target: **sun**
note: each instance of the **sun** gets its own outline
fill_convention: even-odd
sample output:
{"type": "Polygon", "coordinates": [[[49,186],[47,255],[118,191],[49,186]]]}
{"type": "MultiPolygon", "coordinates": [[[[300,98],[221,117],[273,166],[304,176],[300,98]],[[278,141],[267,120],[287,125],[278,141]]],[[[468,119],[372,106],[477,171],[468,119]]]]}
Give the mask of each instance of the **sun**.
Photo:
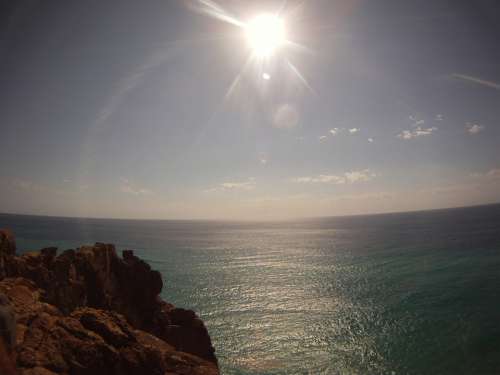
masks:
{"type": "Polygon", "coordinates": [[[253,53],[256,57],[263,58],[269,57],[280,47],[285,43],[285,27],[283,19],[271,14],[261,14],[253,19],[245,25],[246,36],[253,53]]]}

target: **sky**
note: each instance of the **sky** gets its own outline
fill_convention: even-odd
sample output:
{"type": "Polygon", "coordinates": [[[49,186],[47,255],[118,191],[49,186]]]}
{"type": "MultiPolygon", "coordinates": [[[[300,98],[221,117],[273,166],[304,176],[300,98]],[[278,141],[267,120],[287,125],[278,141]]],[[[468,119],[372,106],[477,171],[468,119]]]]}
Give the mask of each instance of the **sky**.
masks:
{"type": "Polygon", "coordinates": [[[500,202],[500,6],[496,0],[376,0],[241,1],[189,0],[52,1],[21,0],[2,2],[0,13],[0,212],[43,215],[116,218],[265,220],[419,210],[500,202]],[[287,41],[266,58],[256,57],[244,28],[259,14],[277,14],[283,22],[287,41]]]}

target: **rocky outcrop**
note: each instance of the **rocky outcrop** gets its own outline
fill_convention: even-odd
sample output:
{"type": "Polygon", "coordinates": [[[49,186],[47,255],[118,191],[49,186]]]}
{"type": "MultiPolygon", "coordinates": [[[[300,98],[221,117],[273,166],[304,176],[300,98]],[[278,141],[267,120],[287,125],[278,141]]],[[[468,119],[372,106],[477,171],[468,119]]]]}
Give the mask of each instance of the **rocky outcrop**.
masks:
{"type": "Polygon", "coordinates": [[[208,332],[204,324],[193,311],[177,308],[158,297],[163,285],[161,275],[129,250],[124,251],[122,257],[118,256],[113,245],[99,243],[74,250],[67,250],[57,256],[57,248],[45,248],[38,252],[16,256],[14,238],[10,232],[0,231],[0,329],[2,325],[1,301],[13,311],[16,320],[3,319],[11,327],[3,331],[13,333],[16,340],[15,345],[6,344],[6,351],[11,353],[21,374],[218,374],[217,362],[208,332]]]}

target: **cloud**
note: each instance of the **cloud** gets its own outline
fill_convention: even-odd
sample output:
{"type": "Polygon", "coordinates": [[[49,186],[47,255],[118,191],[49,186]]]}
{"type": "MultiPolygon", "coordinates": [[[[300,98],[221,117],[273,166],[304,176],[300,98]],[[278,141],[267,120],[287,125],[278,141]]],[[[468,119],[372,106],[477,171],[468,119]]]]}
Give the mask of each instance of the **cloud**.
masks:
{"type": "Polygon", "coordinates": [[[485,127],[481,125],[477,124],[466,124],[466,128],[467,132],[471,135],[473,135],[477,134],[483,130],[484,130],[485,127]]]}
{"type": "Polygon", "coordinates": [[[456,74],[456,73],[451,75],[452,78],[454,78],[469,82],[475,83],[480,85],[498,90],[500,90],[500,84],[496,82],[485,80],[479,78],[461,74],[456,74]]]}
{"type": "Polygon", "coordinates": [[[368,138],[368,142],[371,143],[375,142],[374,141],[374,139],[372,138],[368,138]]]}
{"type": "Polygon", "coordinates": [[[218,186],[205,190],[205,192],[216,192],[239,191],[248,191],[256,189],[256,180],[252,177],[246,181],[236,182],[233,181],[220,183],[218,186]]]}
{"type": "Polygon", "coordinates": [[[500,179],[500,168],[495,168],[485,172],[474,173],[470,176],[472,177],[490,181],[500,179]]]}
{"type": "Polygon", "coordinates": [[[151,195],[152,191],[143,187],[141,187],[133,186],[128,179],[122,178],[121,180],[121,184],[119,188],[119,190],[123,193],[135,195],[151,195]]]}
{"type": "Polygon", "coordinates": [[[268,162],[268,158],[267,153],[263,152],[260,152],[258,156],[259,163],[262,165],[266,165],[268,162]]]}
{"type": "Polygon", "coordinates": [[[360,131],[360,129],[358,128],[352,128],[348,129],[348,130],[350,134],[354,134],[360,131]]]}
{"type": "Polygon", "coordinates": [[[297,177],[292,179],[292,182],[299,183],[323,183],[340,185],[343,184],[351,184],[361,182],[366,182],[371,180],[376,177],[376,174],[368,169],[363,170],[346,172],[342,174],[338,175],[329,175],[323,174],[315,176],[297,177]]]}
{"type": "Polygon", "coordinates": [[[332,135],[333,136],[337,135],[338,133],[342,131],[342,129],[336,128],[332,128],[334,129],[330,129],[329,131],[332,135]]]}
{"type": "Polygon", "coordinates": [[[319,139],[320,143],[322,141],[325,141],[327,138],[327,136],[320,136],[319,139]]]}
{"type": "Polygon", "coordinates": [[[437,114],[434,119],[436,120],[434,121],[443,121],[444,117],[442,114],[437,114]]]}
{"type": "Polygon", "coordinates": [[[415,129],[411,130],[405,130],[398,134],[397,137],[406,140],[410,140],[417,137],[430,135],[439,129],[437,127],[423,128],[419,126],[415,129]]]}

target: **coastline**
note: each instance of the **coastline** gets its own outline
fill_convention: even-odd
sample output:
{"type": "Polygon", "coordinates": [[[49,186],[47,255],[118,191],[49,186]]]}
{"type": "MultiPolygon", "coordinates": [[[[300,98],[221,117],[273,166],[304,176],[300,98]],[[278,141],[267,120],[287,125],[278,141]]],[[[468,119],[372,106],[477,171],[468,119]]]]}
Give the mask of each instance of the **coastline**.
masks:
{"type": "Polygon", "coordinates": [[[0,293],[3,297],[3,311],[4,341],[11,362],[16,363],[18,374],[166,374],[219,374],[217,358],[205,325],[193,311],[175,307],[159,297],[163,284],[161,275],[129,250],[123,250],[122,258],[118,256],[113,245],[97,243],[93,246],[83,246],[75,250],[67,250],[58,255],[57,248],[52,247],[17,256],[14,235],[9,230],[0,230],[0,293]]]}

